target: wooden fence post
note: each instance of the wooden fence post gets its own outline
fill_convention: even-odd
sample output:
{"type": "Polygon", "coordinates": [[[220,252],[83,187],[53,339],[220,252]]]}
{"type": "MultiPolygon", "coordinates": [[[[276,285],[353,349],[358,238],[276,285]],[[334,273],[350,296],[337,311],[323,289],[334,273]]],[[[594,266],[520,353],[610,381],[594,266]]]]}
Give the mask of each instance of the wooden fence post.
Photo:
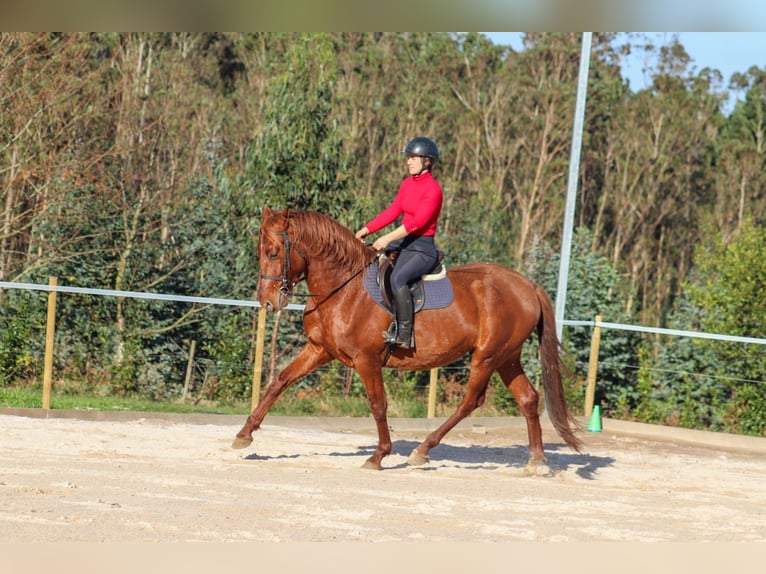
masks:
{"type": "Polygon", "coordinates": [[[585,417],[589,418],[592,413],[595,393],[596,376],[598,367],[598,360],[600,341],[601,324],[602,316],[597,314],[595,321],[591,342],[585,401],[584,410],[585,417]]]}
{"type": "Polygon", "coordinates": [[[193,370],[194,360],[196,345],[196,339],[191,341],[189,353],[182,397],[182,401],[186,401],[190,385],[193,370]]]}
{"type": "MultiPolygon", "coordinates": [[[[52,373],[53,369],[53,353],[55,329],[56,299],[56,293],[55,289],[50,289],[48,295],[47,320],[45,350],[44,362],[42,408],[49,411],[51,402],[52,373]]],[[[53,288],[57,287],[57,277],[53,276],[49,278],[49,286],[53,288]]]]}
{"type": "Polygon", "coordinates": [[[253,381],[252,388],[251,410],[255,409],[259,402],[261,386],[264,342],[265,333],[266,311],[265,307],[260,307],[258,314],[258,320],[256,338],[256,345],[254,361],[253,381]]]}
{"type": "Polygon", "coordinates": [[[438,368],[434,368],[430,370],[430,375],[429,394],[428,403],[427,418],[435,418],[435,407],[437,386],[438,376],[438,368]]]}

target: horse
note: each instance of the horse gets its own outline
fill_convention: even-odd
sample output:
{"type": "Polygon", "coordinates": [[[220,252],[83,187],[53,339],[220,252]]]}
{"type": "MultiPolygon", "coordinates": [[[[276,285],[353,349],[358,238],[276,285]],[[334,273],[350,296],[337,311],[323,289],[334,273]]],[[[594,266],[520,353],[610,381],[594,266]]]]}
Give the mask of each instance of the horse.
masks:
{"type": "Polygon", "coordinates": [[[470,370],[462,399],[454,412],[409,454],[408,465],[422,465],[429,462],[429,453],[451,429],[484,403],[490,377],[496,371],[512,394],[526,422],[529,442],[527,471],[533,473],[545,460],[539,409],[539,395],[522,368],[521,357],[523,343],[536,331],[538,336],[545,404],[554,429],[570,448],[580,453],[582,444],[575,432],[582,429],[567,407],[562,384],[562,362],[551,300],[542,288],[515,270],[490,262],[477,262],[448,268],[447,274],[455,294],[452,303],[444,308],[423,310],[414,315],[415,347],[408,349],[387,347],[381,335],[392,319],[388,311],[376,304],[363,286],[363,273],[375,260],[377,252],[332,218],[319,212],[263,208],[258,244],[259,274],[256,299],[268,312],[275,312],[287,306],[296,284],[305,280],[309,293],[302,320],[307,341],[294,359],[275,377],[231,444],[234,449],[247,448],[271,407],[286,388],[314,370],[334,360],[354,369],[361,378],[378,434],[377,450],[362,464],[365,469],[383,470],[382,461],[392,450],[382,369],[426,370],[450,364],[470,353],[470,370]]]}

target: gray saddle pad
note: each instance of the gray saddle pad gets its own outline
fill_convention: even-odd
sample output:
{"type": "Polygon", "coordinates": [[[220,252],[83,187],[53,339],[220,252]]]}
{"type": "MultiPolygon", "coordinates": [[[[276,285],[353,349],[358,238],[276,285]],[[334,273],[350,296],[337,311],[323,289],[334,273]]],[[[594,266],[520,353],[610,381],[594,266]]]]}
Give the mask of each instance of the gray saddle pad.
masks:
{"type": "MultiPolygon", "coordinates": [[[[431,280],[424,280],[419,282],[423,285],[422,294],[422,301],[419,301],[416,292],[415,307],[415,312],[424,309],[435,309],[447,307],[454,301],[454,294],[450,280],[446,275],[442,278],[431,280]]],[[[368,267],[364,275],[363,282],[370,296],[384,309],[389,310],[384,303],[380,288],[377,282],[378,267],[377,263],[372,263],[368,267]]]]}

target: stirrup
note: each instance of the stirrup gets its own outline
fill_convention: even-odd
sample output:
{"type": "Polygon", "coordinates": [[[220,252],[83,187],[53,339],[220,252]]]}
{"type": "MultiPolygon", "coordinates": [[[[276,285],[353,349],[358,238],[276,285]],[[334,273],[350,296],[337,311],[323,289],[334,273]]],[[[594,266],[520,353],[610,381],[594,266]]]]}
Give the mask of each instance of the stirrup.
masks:
{"type": "Polygon", "coordinates": [[[398,326],[394,325],[394,328],[389,328],[389,330],[382,332],[385,344],[391,347],[397,347],[405,349],[409,349],[414,347],[414,334],[410,332],[410,336],[406,338],[401,337],[398,331],[398,326]]]}
{"type": "Polygon", "coordinates": [[[382,331],[381,334],[383,338],[386,345],[392,346],[397,344],[397,340],[396,336],[397,332],[397,326],[395,321],[392,321],[389,327],[386,331],[382,331]]]}

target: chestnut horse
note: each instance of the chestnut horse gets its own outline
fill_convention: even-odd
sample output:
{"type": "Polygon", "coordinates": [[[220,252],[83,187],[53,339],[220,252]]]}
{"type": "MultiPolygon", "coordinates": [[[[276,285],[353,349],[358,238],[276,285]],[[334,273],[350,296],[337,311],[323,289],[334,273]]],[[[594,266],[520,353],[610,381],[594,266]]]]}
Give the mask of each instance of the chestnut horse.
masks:
{"type": "Polygon", "coordinates": [[[378,448],[362,467],[381,470],[381,462],[392,450],[382,369],[425,370],[446,365],[471,352],[470,371],[464,395],[456,411],[411,452],[407,463],[415,465],[427,463],[429,453],[454,426],[483,404],[491,374],[497,370],[526,420],[529,440],[529,467],[531,471],[545,460],[536,391],[523,371],[520,358],[523,344],[535,330],[539,338],[543,386],[548,415],[557,433],[571,448],[579,452],[581,444],[573,429],[580,428],[567,409],[562,386],[560,349],[551,302],[546,291],[515,271],[493,263],[472,263],[447,270],[454,293],[454,302],[442,309],[425,309],[414,315],[415,346],[411,349],[394,348],[389,354],[381,334],[388,326],[392,317],[367,294],[362,275],[377,254],[337,221],[320,213],[289,210],[273,211],[264,207],[258,246],[260,269],[257,299],[270,312],[286,307],[295,284],[305,278],[310,294],[303,319],[307,342],[292,362],[276,377],[233,441],[232,448],[244,448],[252,444],[252,435],[282,392],[302,377],[335,359],[357,371],[364,385],[378,434],[378,448]]]}

